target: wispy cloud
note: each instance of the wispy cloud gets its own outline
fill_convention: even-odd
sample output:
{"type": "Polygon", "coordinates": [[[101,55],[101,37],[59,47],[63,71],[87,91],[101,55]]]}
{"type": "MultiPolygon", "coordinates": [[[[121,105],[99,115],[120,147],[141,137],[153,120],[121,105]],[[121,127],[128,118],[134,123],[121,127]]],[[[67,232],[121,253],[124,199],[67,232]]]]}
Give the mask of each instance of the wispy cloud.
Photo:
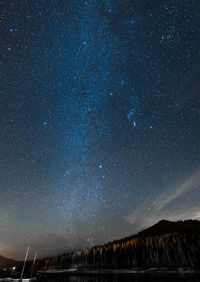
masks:
{"type": "Polygon", "coordinates": [[[138,209],[138,210],[131,214],[126,217],[126,221],[134,227],[135,232],[137,232],[152,225],[156,223],[160,220],[165,219],[175,221],[181,220],[192,219],[200,220],[200,206],[195,206],[195,207],[187,209],[185,211],[181,209],[176,209],[172,211],[165,211],[159,212],[155,210],[150,212],[149,214],[147,213],[142,213],[142,211],[138,209]]]}
{"type": "Polygon", "coordinates": [[[200,183],[200,168],[197,169],[197,170],[184,181],[180,184],[176,185],[171,189],[166,189],[167,192],[163,193],[157,200],[158,204],[156,209],[157,211],[161,211],[164,208],[174,200],[180,197],[190,189],[194,187],[195,185],[200,183]]]}
{"type": "Polygon", "coordinates": [[[135,230],[138,231],[151,225],[162,219],[174,220],[174,221],[178,220],[191,219],[196,219],[200,220],[200,205],[198,205],[191,207],[184,205],[180,207],[174,205],[173,209],[168,209],[167,207],[176,200],[180,198],[186,194],[191,189],[196,185],[200,184],[200,168],[199,168],[181,183],[172,185],[172,186],[165,189],[165,192],[158,196],[153,202],[150,199],[149,202],[142,203],[139,207],[130,214],[125,217],[125,220],[134,227],[135,230]]]}

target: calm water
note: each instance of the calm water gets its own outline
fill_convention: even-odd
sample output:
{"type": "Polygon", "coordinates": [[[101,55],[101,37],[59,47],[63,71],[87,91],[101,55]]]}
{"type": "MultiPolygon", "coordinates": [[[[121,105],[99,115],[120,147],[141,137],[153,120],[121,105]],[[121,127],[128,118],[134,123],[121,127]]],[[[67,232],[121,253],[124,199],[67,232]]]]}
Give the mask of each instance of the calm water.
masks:
{"type": "Polygon", "coordinates": [[[89,274],[91,275],[79,275],[61,276],[47,277],[43,279],[42,278],[42,282],[74,282],[187,282],[185,281],[192,282],[200,282],[200,275],[192,274],[183,275],[173,274],[167,274],[148,275],[150,274],[142,275],[135,275],[123,274],[117,275],[109,274],[97,274],[93,275],[89,274]]]}

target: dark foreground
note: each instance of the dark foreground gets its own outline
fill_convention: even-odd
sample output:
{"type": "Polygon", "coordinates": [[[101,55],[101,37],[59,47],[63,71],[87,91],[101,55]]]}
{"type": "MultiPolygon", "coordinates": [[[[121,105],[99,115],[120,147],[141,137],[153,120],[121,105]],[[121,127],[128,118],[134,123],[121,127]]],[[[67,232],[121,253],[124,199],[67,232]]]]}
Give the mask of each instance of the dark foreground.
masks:
{"type": "Polygon", "coordinates": [[[40,277],[40,281],[49,282],[104,282],[170,282],[200,282],[200,274],[104,274],[100,273],[102,274],[84,274],[56,275],[45,275],[42,277],[40,277]]]}
{"type": "Polygon", "coordinates": [[[58,268],[69,269],[77,266],[83,268],[120,269],[151,268],[178,268],[182,267],[200,269],[200,221],[192,220],[173,222],[162,220],[156,224],[134,235],[102,245],[95,246],[90,249],[88,248],[56,256],[36,260],[35,266],[35,270],[58,268]]]}

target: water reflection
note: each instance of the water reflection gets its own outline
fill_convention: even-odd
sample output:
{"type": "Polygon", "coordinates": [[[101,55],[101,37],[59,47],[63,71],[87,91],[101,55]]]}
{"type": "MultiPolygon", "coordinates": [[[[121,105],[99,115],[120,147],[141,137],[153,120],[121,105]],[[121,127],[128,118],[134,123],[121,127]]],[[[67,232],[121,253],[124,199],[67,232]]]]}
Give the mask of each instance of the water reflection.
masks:
{"type": "Polygon", "coordinates": [[[161,274],[153,275],[121,275],[123,274],[117,275],[103,275],[97,274],[95,275],[79,275],[61,276],[45,277],[40,281],[45,282],[170,282],[200,282],[200,275],[193,274],[181,275],[168,274],[168,275],[161,274]]]}

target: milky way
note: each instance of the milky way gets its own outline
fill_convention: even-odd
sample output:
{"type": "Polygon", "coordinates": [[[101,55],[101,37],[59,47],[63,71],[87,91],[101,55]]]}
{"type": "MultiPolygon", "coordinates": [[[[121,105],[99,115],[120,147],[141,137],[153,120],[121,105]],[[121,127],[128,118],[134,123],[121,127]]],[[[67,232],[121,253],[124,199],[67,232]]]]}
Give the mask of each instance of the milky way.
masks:
{"type": "Polygon", "coordinates": [[[145,1],[137,0],[89,0],[85,1],[77,0],[33,0],[1,0],[0,5],[0,111],[1,115],[0,128],[0,254],[21,259],[28,245],[42,257],[102,243],[124,237],[152,224],[162,218],[174,220],[189,218],[200,218],[200,157],[200,96],[199,92],[200,82],[200,4],[198,0],[145,1]]]}

